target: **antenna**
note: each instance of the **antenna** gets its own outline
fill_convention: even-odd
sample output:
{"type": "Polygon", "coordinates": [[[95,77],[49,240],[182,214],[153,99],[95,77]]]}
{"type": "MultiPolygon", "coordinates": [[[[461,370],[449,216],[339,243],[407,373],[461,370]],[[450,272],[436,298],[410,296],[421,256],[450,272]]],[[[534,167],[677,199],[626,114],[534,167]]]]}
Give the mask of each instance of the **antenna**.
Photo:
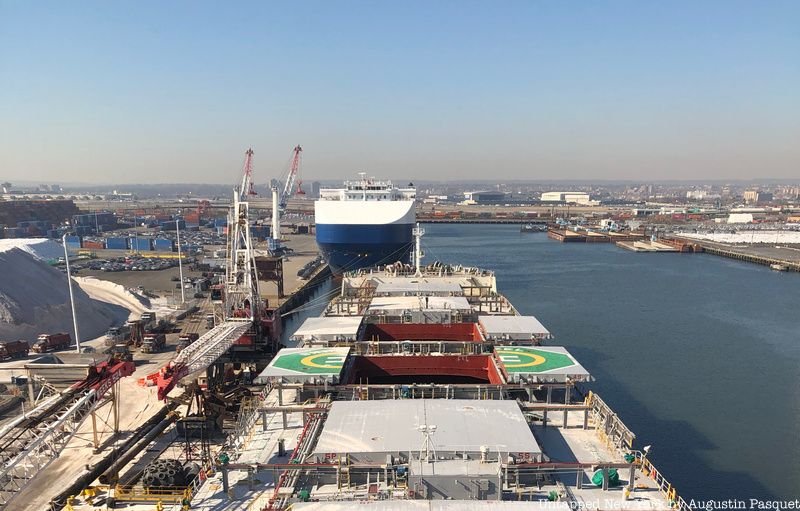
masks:
{"type": "Polygon", "coordinates": [[[420,453],[420,461],[423,459],[427,460],[428,462],[435,461],[436,455],[435,448],[431,438],[438,426],[430,424],[432,425],[419,425],[418,430],[425,436],[420,453]],[[433,458],[430,457],[432,453],[433,458]],[[424,459],[423,457],[423,451],[424,452],[424,459]]]}

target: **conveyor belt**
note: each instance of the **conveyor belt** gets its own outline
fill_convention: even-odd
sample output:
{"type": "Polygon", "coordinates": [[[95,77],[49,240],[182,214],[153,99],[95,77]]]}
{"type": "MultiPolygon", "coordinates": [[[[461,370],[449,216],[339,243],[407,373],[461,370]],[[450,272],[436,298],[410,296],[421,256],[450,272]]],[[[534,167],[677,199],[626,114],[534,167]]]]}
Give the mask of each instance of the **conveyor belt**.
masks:
{"type": "Polygon", "coordinates": [[[163,400],[169,392],[183,377],[209,367],[252,327],[252,322],[248,320],[228,320],[216,326],[207,332],[197,340],[184,349],[156,375],[152,375],[158,387],[158,397],[163,400]]]}
{"type": "Polygon", "coordinates": [[[88,376],[63,393],[47,400],[30,412],[20,417],[0,431],[0,507],[6,506],[34,478],[58,456],[96,406],[103,401],[105,395],[120,379],[133,373],[134,367],[133,362],[116,362],[110,365],[106,362],[93,368],[88,376]]]}

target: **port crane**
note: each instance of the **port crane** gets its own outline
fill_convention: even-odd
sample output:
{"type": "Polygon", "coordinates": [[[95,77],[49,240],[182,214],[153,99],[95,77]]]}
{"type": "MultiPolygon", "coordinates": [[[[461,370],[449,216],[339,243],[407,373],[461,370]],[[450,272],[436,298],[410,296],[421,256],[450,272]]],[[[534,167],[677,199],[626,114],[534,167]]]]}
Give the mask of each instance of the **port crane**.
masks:
{"type": "Polygon", "coordinates": [[[133,374],[135,367],[133,362],[112,360],[90,367],[87,376],[64,391],[42,401],[33,409],[21,415],[0,429],[0,508],[6,507],[36,476],[56,459],[79,430],[86,419],[107,403],[111,403],[114,416],[114,429],[118,431],[118,417],[117,384],[122,378],[133,374]]]}
{"type": "Polygon", "coordinates": [[[239,194],[240,200],[246,200],[247,196],[255,196],[256,194],[252,178],[252,160],[254,152],[250,147],[245,154],[245,159],[242,174],[242,180],[239,189],[239,194]]]}
{"type": "Polygon", "coordinates": [[[296,145],[292,151],[292,155],[288,171],[286,177],[283,189],[279,197],[279,209],[281,213],[285,210],[289,198],[293,195],[305,195],[301,187],[302,181],[298,179],[302,149],[300,145],[296,145]]]}
{"type": "Polygon", "coordinates": [[[197,340],[182,350],[162,370],[146,377],[158,387],[158,399],[165,400],[169,392],[185,377],[208,368],[235,343],[247,334],[258,335],[258,328],[262,307],[258,284],[258,276],[255,262],[253,241],[251,235],[250,205],[247,199],[252,189],[252,149],[247,149],[241,185],[233,191],[233,200],[228,215],[228,236],[226,254],[226,270],[223,293],[219,305],[219,322],[197,340]]]}

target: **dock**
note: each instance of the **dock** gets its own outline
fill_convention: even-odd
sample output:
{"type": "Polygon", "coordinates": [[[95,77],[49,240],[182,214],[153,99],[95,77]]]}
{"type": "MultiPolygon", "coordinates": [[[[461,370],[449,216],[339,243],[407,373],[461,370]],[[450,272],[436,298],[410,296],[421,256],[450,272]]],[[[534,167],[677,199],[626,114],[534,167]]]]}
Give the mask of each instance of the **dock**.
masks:
{"type": "Polygon", "coordinates": [[[616,243],[616,245],[622,248],[636,252],[679,252],[679,249],[671,245],[653,241],[621,241],[616,243]]]}
{"type": "MultiPolygon", "coordinates": [[[[267,300],[271,307],[283,307],[286,302],[292,299],[295,294],[307,285],[314,278],[302,279],[296,274],[303,266],[317,258],[319,254],[314,236],[306,234],[292,234],[283,236],[286,246],[292,250],[290,254],[282,258],[283,293],[280,293],[276,282],[260,281],[260,291],[262,298],[267,300]]],[[[262,249],[258,245],[256,249],[262,249]]]]}
{"type": "Polygon", "coordinates": [[[737,260],[775,268],[779,267],[789,271],[800,272],[800,247],[793,246],[760,244],[742,245],[735,245],[703,240],[691,240],[675,237],[675,239],[688,243],[699,245],[705,253],[737,260]]]}
{"type": "Polygon", "coordinates": [[[548,237],[557,241],[564,242],[601,243],[624,242],[642,241],[645,237],[643,233],[631,232],[621,232],[599,231],[587,229],[582,229],[576,230],[550,227],[547,232],[548,237]]]}

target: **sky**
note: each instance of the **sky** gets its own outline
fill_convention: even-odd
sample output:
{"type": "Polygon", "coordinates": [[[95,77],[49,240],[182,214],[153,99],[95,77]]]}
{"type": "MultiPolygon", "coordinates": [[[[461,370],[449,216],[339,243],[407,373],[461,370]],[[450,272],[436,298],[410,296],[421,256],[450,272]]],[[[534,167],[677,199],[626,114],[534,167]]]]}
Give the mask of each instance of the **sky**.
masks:
{"type": "Polygon", "coordinates": [[[260,183],[280,176],[288,165],[292,147],[303,145],[303,180],[353,178],[358,171],[393,179],[622,179],[626,180],[800,178],[800,1],[661,1],[495,0],[231,2],[171,1],[56,1],[0,0],[0,180],[111,183],[233,183],[238,181],[246,149],[254,148],[255,179],[260,183]]]}

